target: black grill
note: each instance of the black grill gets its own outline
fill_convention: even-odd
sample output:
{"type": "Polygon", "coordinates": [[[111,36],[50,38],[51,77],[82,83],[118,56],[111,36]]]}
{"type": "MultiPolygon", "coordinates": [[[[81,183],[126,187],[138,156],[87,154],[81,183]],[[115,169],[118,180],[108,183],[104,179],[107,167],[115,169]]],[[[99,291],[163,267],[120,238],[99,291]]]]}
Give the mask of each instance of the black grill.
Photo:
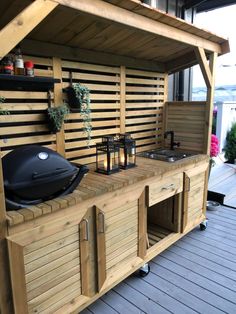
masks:
{"type": "Polygon", "coordinates": [[[72,163],[68,161],[56,152],[50,149],[41,146],[33,145],[22,147],[16,149],[4,156],[2,160],[3,168],[4,184],[6,199],[6,204],[7,210],[18,209],[37,204],[72,192],[77,187],[84,175],[88,172],[88,168],[86,166],[72,163]]]}

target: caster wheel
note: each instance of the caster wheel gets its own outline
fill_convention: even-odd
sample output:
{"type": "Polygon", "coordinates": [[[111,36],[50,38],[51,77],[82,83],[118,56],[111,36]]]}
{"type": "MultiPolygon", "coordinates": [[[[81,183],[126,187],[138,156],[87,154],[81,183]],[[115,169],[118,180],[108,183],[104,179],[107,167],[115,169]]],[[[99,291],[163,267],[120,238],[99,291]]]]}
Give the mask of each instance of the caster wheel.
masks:
{"type": "Polygon", "coordinates": [[[150,267],[148,263],[144,264],[139,270],[138,273],[140,277],[144,277],[148,275],[150,271],[150,267]]]}
{"type": "Polygon", "coordinates": [[[207,226],[207,220],[203,221],[200,225],[200,230],[202,231],[206,230],[207,226]]]}

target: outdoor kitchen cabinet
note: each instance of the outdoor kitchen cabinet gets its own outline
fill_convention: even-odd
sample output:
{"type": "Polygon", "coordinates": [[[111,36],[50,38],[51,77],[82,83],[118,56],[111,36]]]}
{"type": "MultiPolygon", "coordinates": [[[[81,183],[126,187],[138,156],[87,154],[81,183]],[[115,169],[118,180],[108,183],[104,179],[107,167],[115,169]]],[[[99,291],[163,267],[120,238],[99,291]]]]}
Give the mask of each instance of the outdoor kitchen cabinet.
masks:
{"type": "Polygon", "coordinates": [[[15,314],[40,313],[46,311],[46,313],[54,313],[61,308],[64,304],[72,302],[75,298],[77,303],[83,303],[89,299],[90,291],[90,276],[92,276],[90,260],[91,259],[90,248],[90,233],[88,229],[90,223],[91,217],[88,211],[83,217],[71,220],[68,216],[62,220],[53,222],[53,221],[34,229],[30,229],[25,232],[11,236],[8,240],[9,255],[13,295],[15,314]]]}
{"type": "Polygon", "coordinates": [[[184,172],[184,188],[183,207],[182,228],[182,232],[186,231],[186,229],[190,228],[195,225],[195,221],[202,217],[204,218],[206,207],[206,187],[208,180],[208,170],[209,162],[204,163],[204,164],[184,172]]]}
{"type": "Polygon", "coordinates": [[[153,257],[166,247],[170,245],[171,239],[180,232],[181,221],[183,189],[183,172],[182,171],[164,178],[160,180],[156,180],[147,187],[147,193],[146,197],[147,203],[147,257],[151,256],[153,257]]]}
{"type": "Polygon", "coordinates": [[[102,202],[96,203],[96,229],[97,251],[98,281],[98,291],[105,288],[130,272],[136,263],[140,262],[141,249],[143,251],[145,244],[145,238],[142,234],[145,230],[139,227],[139,219],[141,224],[145,224],[143,215],[142,214],[143,207],[141,206],[142,192],[139,198],[140,191],[137,193],[133,191],[125,194],[121,197],[102,202]]]}
{"type": "MultiPolygon", "coordinates": [[[[61,211],[55,208],[50,214],[37,217],[36,220],[29,220],[22,224],[13,225],[7,238],[8,242],[11,278],[15,313],[74,313],[80,311],[151,259],[175,242],[204,219],[204,188],[207,178],[208,159],[204,155],[193,157],[182,164],[171,165],[167,163],[150,161],[150,166],[143,165],[143,159],[138,159],[138,166],[132,170],[106,179],[106,191],[95,187],[103,176],[92,171],[85,177],[82,185],[67,199],[78,198],[71,206],[62,208],[61,211]],[[186,218],[186,228],[181,233],[186,218]],[[123,188],[120,183],[122,178],[124,183],[123,188]],[[80,197],[86,197],[83,201],[80,197]]],[[[29,219],[27,214],[31,209],[23,209],[15,213],[29,219]]],[[[52,200],[52,204],[60,202],[64,205],[65,197],[52,200]]],[[[42,202],[41,207],[48,205],[42,202]]]]}
{"type": "MultiPolygon", "coordinates": [[[[0,60],[19,44],[25,57],[33,62],[35,77],[23,79],[38,87],[37,77],[49,77],[52,84],[52,91],[44,90],[0,90],[0,96],[6,99],[0,107],[10,111],[11,115],[0,115],[1,129],[1,157],[17,147],[30,144],[46,146],[56,151],[69,160],[81,164],[93,164],[96,159],[95,145],[105,135],[116,135],[129,132],[136,141],[137,152],[161,148],[165,131],[174,130],[175,140],[181,142],[181,148],[187,151],[192,150],[200,155],[172,165],[150,160],[143,162],[137,159],[137,167],[103,178],[91,171],[73,196],[65,196],[61,206],[39,205],[13,212],[6,212],[5,207],[4,184],[0,168],[0,265],[0,280],[2,284],[0,294],[0,310],[2,314],[11,313],[12,295],[16,314],[25,314],[34,312],[57,313],[77,313],[103,294],[203,221],[207,186],[204,193],[199,184],[207,181],[206,170],[200,167],[209,155],[210,148],[216,57],[229,51],[229,41],[222,38],[134,0],[119,1],[107,0],[66,1],[62,0],[32,1],[1,0],[0,7],[2,13],[0,60]],[[45,114],[49,105],[58,106],[65,101],[64,88],[79,81],[91,90],[92,145],[88,148],[80,113],[70,113],[61,131],[54,135],[49,129],[45,114]],[[207,99],[202,102],[168,102],[168,75],[188,68],[199,63],[207,88],[207,99]],[[147,250],[147,206],[167,206],[167,213],[162,222],[172,232],[147,250]],[[182,172],[183,190],[162,191],[164,199],[158,196],[158,182],[178,173],[182,172]],[[128,224],[133,225],[132,232],[126,238],[117,236],[126,233],[128,224]],[[150,187],[152,204],[146,203],[147,187],[150,187]],[[168,217],[174,214],[172,224],[167,225],[168,217]],[[69,205],[69,197],[76,201],[69,205]],[[63,241],[72,241],[65,246],[63,241]],[[175,207],[169,207],[174,200],[175,207]],[[10,271],[7,257],[9,253],[10,271]],[[117,258],[117,266],[112,264],[117,258]],[[196,201],[200,208],[194,207],[196,201]],[[109,196],[109,207],[106,200],[109,196]]],[[[12,77],[12,81],[20,78],[12,77]]]]}

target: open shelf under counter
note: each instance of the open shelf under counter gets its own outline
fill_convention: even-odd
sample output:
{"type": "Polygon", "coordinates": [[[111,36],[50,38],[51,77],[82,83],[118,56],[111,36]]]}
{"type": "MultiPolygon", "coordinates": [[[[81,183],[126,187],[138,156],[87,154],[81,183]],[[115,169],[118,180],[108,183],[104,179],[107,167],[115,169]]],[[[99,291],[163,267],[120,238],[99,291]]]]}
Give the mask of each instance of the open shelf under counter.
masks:
{"type": "Polygon", "coordinates": [[[147,230],[148,238],[148,248],[152,247],[154,245],[159,242],[172,233],[174,232],[167,229],[154,224],[148,224],[147,230]]]}

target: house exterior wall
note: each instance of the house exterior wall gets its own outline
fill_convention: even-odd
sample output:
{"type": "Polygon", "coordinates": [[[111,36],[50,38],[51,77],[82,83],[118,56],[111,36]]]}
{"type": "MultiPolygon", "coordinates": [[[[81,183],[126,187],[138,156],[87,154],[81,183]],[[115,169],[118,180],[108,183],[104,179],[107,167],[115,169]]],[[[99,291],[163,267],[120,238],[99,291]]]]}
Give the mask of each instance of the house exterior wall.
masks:
{"type": "Polygon", "coordinates": [[[221,153],[226,144],[226,140],[227,132],[231,129],[232,125],[232,124],[236,122],[236,102],[218,102],[219,103],[216,103],[217,107],[217,111],[216,132],[216,136],[217,136],[219,140],[219,145],[220,151],[221,153]]]}
{"type": "MultiPolygon", "coordinates": [[[[169,76],[168,89],[168,100],[172,101],[174,100],[187,101],[192,99],[192,91],[191,93],[192,85],[192,69],[187,69],[180,72],[169,76]]],[[[178,0],[144,0],[143,2],[159,9],[167,13],[175,16],[180,17],[189,22],[193,23],[194,18],[195,14],[195,9],[191,8],[186,10],[184,8],[184,1],[178,0]]]]}

